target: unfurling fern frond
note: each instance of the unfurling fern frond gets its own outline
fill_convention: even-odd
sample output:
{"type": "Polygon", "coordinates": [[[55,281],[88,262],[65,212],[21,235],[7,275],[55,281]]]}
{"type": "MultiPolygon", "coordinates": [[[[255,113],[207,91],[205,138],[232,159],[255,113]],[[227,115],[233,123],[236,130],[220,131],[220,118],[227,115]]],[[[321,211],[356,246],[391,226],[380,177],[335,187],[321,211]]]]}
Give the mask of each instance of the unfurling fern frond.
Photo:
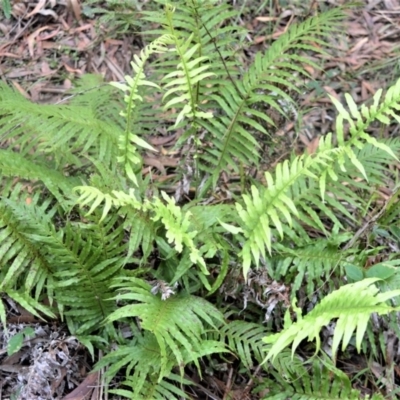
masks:
{"type": "Polygon", "coordinates": [[[302,340],[316,340],[316,350],[319,351],[321,345],[319,334],[321,329],[330,323],[332,319],[337,319],[332,346],[332,357],[336,357],[336,354],[341,340],[343,352],[349,343],[354,331],[356,331],[356,347],[359,352],[370,315],[374,313],[381,315],[400,310],[400,306],[396,308],[387,305],[386,301],[400,294],[400,290],[380,293],[374,284],[378,278],[369,278],[353,284],[347,284],[327,296],[306,316],[302,317],[301,310],[297,308],[297,321],[293,323],[287,318],[283,332],[266,337],[264,341],[273,345],[268,352],[266,360],[275,359],[279,353],[293,342],[292,349],[292,355],[302,340]]]}
{"type": "Polygon", "coordinates": [[[125,300],[133,303],[121,307],[107,317],[107,323],[120,319],[136,317],[140,317],[142,329],[148,333],[154,335],[156,342],[159,347],[158,354],[160,365],[159,380],[171,373],[171,357],[175,358],[173,365],[178,365],[182,375],[184,365],[190,358],[200,370],[198,358],[211,353],[227,351],[222,343],[203,339],[207,327],[215,329],[223,323],[223,316],[213,305],[201,298],[184,294],[174,295],[163,301],[161,296],[151,294],[151,286],[139,279],[132,278],[121,281],[114,286],[123,292],[117,296],[117,300],[125,300]]]}

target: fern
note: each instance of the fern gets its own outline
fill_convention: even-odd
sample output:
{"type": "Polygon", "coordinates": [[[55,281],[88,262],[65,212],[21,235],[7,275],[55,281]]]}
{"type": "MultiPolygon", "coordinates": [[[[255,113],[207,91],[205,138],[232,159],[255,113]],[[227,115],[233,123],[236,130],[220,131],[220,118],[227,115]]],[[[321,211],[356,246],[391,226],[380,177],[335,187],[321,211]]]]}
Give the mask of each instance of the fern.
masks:
{"type": "Polygon", "coordinates": [[[310,294],[314,293],[316,286],[321,288],[334,272],[336,276],[343,276],[344,266],[347,262],[348,257],[348,253],[338,251],[338,246],[344,242],[350,240],[350,235],[340,235],[342,236],[331,237],[328,241],[321,238],[311,241],[303,247],[298,247],[294,250],[284,247],[280,245],[276,245],[276,255],[270,259],[273,266],[271,269],[273,278],[278,281],[283,280],[292,283],[292,296],[305,284],[306,292],[310,294]]]}
{"type": "Polygon", "coordinates": [[[178,385],[184,385],[189,386],[193,383],[187,379],[183,379],[175,374],[171,373],[168,377],[159,382],[148,381],[144,382],[140,392],[137,389],[137,380],[132,377],[127,379],[124,383],[127,386],[131,388],[131,391],[118,389],[110,391],[111,393],[124,396],[132,400],[132,393],[145,400],[159,400],[170,399],[172,400],[189,399],[188,395],[183,390],[178,387],[178,385]]]}
{"type": "Polygon", "coordinates": [[[137,303],[123,306],[108,316],[106,321],[111,322],[122,318],[141,317],[141,328],[154,337],[159,349],[157,353],[160,358],[160,365],[159,380],[168,375],[171,371],[170,357],[174,357],[175,361],[173,365],[178,365],[183,376],[183,367],[189,356],[199,369],[198,358],[208,354],[226,351],[221,343],[202,339],[205,329],[204,323],[215,329],[224,321],[221,313],[209,303],[200,298],[183,294],[171,297],[165,300],[152,294],[149,285],[140,280],[132,278],[126,282],[122,282],[116,285],[122,292],[116,299],[136,301],[137,303]]]}
{"type": "MultiPolygon", "coordinates": [[[[264,183],[254,182],[247,192],[242,171],[259,162],[259,143],[275,128],[265,109],[276,111],[285,117],[294,109],[294,94],[301,91],[301,80],[308,77],[305,65],[316,67],[306,56],[306,52],[322,52],[327,37],[336,27],[343,10],[334,10],[291,27],[245,71],[237,54],[243,46],[242,31],[229,22],[239,14],[226,2],[182,0],[157,11],[142,11],[148,24],[146,34],[156,37],[132,58],[132,75],[110,86],[89,77],[73,90],[67,104],[45,105],[33,104],[5,85],[0,83],[0,172],[3,179],[0,209],[0,290],[35,315],[53,316],[53,311],[39,303],[45,295],[93,356],[97,347],[109,353],[97,364],[97,368],[108,366],[110,380],[123,368],[127,379],[114,393],[128,398],[169,399],[186,397],[183,385],[194,383],[185,378],[186,365],[193,364],[201,374],[206,357],[231,351],[249,373],[261,369],[265,382],[255,390],[272,389],[266,398],[356,398],[360,393],[351,389],[350,380],[325,360],[308,365],[294,354],[302,339],[317,340],[316,349],[320,349],[319,332],[331,319],[337,319],[332,349],[335,358],[341,340],[345,349],[354,334],[358,351],[371,312],[383,315],[398,309],[385,304],[385,300],[399,301],[397,263],[392,260],[364,271],[365,259],[383,247],[360,251],[348,243],[359,221],[375,204],[374,188],[388,183],[390,165],[398,159],[400,140],[377,140],[366,131],[375,121],[388,125],[393,119],[399,122],[400,80],[384,96],[378,91],[371,106],[358,108],[347,94],[345,107],[333,99],[338,112],[335,132],[320,138],[318,151],[311,155],[293,155],[264,174],[264,183]],[[294,306],[298,321],[291,322],[287,311],[284,330],[273,336],[273,322],[262,325],[258,299],[268,297],[269,279],[284,281],[292,297],[311,298],[317,286],[327,283],[319,293],[320,297],[332,289],[331,275],[336,285],[349,280],[357,269],[355,282],[329,294],[306,317],[294,306]],[[142,175],[143,152],[154,151],[146,137],[161,130],[179,135],[176,147],[183,155],[174,183],[163,184],[142,175]],[[228,302],[221,297],[248,296],[251,291],[255,302],[246,310],[246,322],[237,319],[235,306],[228,313],[230,321],[226,323],[222,311],[228,302]],[[222,171],[241,173],[240,194],[234,185],[223,186],[226,203],[221,205],[214,190],[222,171]],[[257,291],[245,282],[250,268],[267,268],[268,279],[257,283],[257,291]],[[119,331],[122,322],[129,324],[131,336],[124,339],[119,331]],[[275,363],[261,363],[266,353],[275,363]],[[382,277],[385,281],[363,280],[364,277],[382,277]],[[195,201],[188,191],[188,186],[196,189],[195,201]],[[218,307],[199,297],[208,295],[218,307]],[[292,343],[292,359],[285,350],[292,343]],[[114,352],[106,347],[114,341],[114,352]]],[[[380,221],[393,236],[398,212],[395,193],[380,221]]],[[[0,302],[0,319],[6,324],[6,307],[0,302]]],[[[380,350],[374,342],[373,355],[379,355],[380,350]]]]}
{"type": "Polygon", "coordinates": [[[369,278],[353,284],[344,285],[339,289],[326,296],[312,311],[303,318],[299,309],[297,309],[297,315],[298,321],[293,323],[288,320],[284,330],[276,335],[272,335],[264,339],[265,342],[273,344],[267,355],[266,360],[273,359],[287,346],[293,342],[292,349],[292,355],[302,340],[306,339],[311,340],[316,339],[316,351],[320,349],[320,345],[319,331],[333,319],[338,318],[333,338],[332,349],[332,356],[335,357],[340,341],[342,341],[342,350],[345,350],[355,330],[356,330],[356,347],[359,352],[370,314],[375,313],[382,315],[399,309],[388,306],[385,302],[390,299],[399,295],[400,290],[396,290],[378,294],[378,290],[373,284],[378,278],[369,278]]]}
{"type": "Polygon", "coordinates": [[[142,161],[140,155],[138,154],[136,146],[155,151],[152,147],[136,134],[132,132],[135,119],[133,114],[137,102],[144,100],[139,93],[139,86],[151,86],[159,89],[158,85],[150,81],[145,79],[144,66],[151,54],[165,52],[166,46],[172,42],[172,37],[165,35],[150,43],[141,53],[140,57],[136,55],[131,63],[132,68],[135,73],[135,77],[125,76],[126,84],[114,82],[110,84],[130,94],[125,96],[126,107],[126,111],[120,114],[127,119],[126,128],[124,133],[119,136],[119,146],[120,154],[117,159],[118,162],[123,164],[127,177],[137,185],[138,184],[135,172],[137,172],[136,164],[140,166],[142,161]]]}
{"type": "Polygon", "coordinates": [[[174,105],[178,103],[185,104],[178,116],[175,125],[178,125],[185,116],[195,120],[204,118],[205,119],[213,118],[211,112],[204,112],[199,109],[198,96],[196,89],[199,82],[214,75],[214,73],[208,71],[211,65],[204,61],[208,61],[208,57],[204,56],[193,58],[193,55],[197,53],[200,47],[200,43],[193,43],[194,34],[190,35],[188,39],[179,40],[179,36],[175,30],[173,23],[172,16],[174,10],[170,5],[166,5],[166,12],[167,28],[175,42],[175,51],[177,52],[180,62],[177,66],[178,70],[170,73],[163,78],[167,83],[164,88],[172,87],[164,94],[165,99],[178,92],[180,96],[175,96],[166,103],[164,108],[169,109],[174,105]]]}
{"type": "MultiPolygon", "coordinates": [[[[64,165],[68,163],[80,166],[81,162],[76,153],[88,154],[111,166],[117,153],[117,142],[119,126],[107,119],[102,118],[102,116],[94,113],[92,108],[79,105],[42,105],[31,103],[18,93],[12,90],[5,85],[1,83],[0,90],[1,109],[0,114],[1,121],[0,134],[2,141],[12,141],[12,145],[18,148],[21,155],[33,159],[40,157],[51,157],[56,161],[56,165],[64,165]],[[33,157],[28,155],[32,149],[36,150],[33,157]]],[[[108,102],[108,96],[100,96],[104,103],[108,102]]]]}
{"type": "MultiPolygon", "coordinates": [[[[293,216],[308,221],[314,220],[313,226],[323,229],[323,223],[309,205],[313,204],[324,213],[335,223],[341,225],[331,209],[336,209],[352,218],[350,214],[337,199],[343,198],[349,199],[348,191],[341,185],[330,186],[331,191],[336,189],[332,196],[325,196],[327,182],[338,182],[338,174],[336,170],[345,171],[346,160],[361,173],[364,178],[368,179],[365,169],[358,159],[353,147],[363,147],[365,142],[385,152],[390,156],[397,159],[391,148],[368,135],[364,132],[366,123],[370,123],[374,120],[380,120],[389,123],[386,115],[394,112],[399,106],[400,97],[394,98],[400,91],[400,79],[393,90],[389,91],[380,107],[378,107],[380,96],[376,96],[374,105],[368,109],[363,107],[363,115],[352,112],[358,119],[356,125],[348,113],[340,106],[336,104],[340,113],[337,120],[338,138],[338,147],[333,146],[331,133],[321,140],[316,156],[309,156],[305,155],[296,157],[290,162],[286,161],[276,166],[275,176],[266,171],[265,176],[267,187],[258,188],[253,185],[251,189],[252,193],[243,195],[244,208],[240,202],[236,203],[236,207],[242,222],[242,227],[238,230],[228,227],[233,232],[242,231],[246,239],[241,254],[243,261],[243,270],[246,277],[252,261],[258,266],[260,257],[266,258],[265,248],[271,253],[274,236],[271,224],[275,228],[280,237],[284,236],[284,223],[292,224],[293,216]],[[352,136],[348,141],[344,141],[343,134],[343,119],[350,121],[350,131],[352,136]],[[318,181],[320,196],[309,188],[313,180],[318,181]],[[294,203],[295,196],[302,196],[307,202],[303,200],[294,203]],[[362,121],[362,115],[368,116],[368,122],[362,121]],[[291,188],[295,186],[296,192],[289,195],[291,188]],[[332,207],[328,208],[324,205],[325,200],[332,207]]],[[[347,96],[349,104],[353,109],[351,102],[347,96]]]]}
{"type": "Polygon", "coordinates": [[[336,23],[341,17],[341,11],[337,9],[316,18],[311,18],[303,23],[290,28],[287,33],[274,42],[265,55],[257,54],[255,61],[243,78],[236,86],[219,84],[216,93],[211,96],[218,105],[224,112],[225,116],[202,124],[212,135],[213,146],[203,155],[204,165],[210,165],[205,169],[213,174],[214,184],[221,171],[226,169],[228,165],[238,173],[236,160],[246,165],[259,161],[259,146],[254,136],[249,133],[249,128],[264,135],[268,132],[264,124],[274,125],[273,121],[264,113],[260,112],[254,105],[261,103],[276,110],[281,114],[285,115],[284,109],[275,101],[273,93],[277,93],[286,101],[293,104],[294,100],[287,94],[291,91],[298,91],[291,70],[301,75],[308,76],[302,64],[311,64],[310,60],[300,55],[299,50],[307,49],[319,52],[320,48],[310,45],[309,41],[325,46],[325,42],[317,37],[328,35],[334,28],[336,23]]]}
{"type": "Polygon", "coordinates": [[[51,265],[44,252],[36,247],[40,227],[47,224],[55,210],[49,209],[49,202],[40,205],[37,195],[32,200],[29,207],[20,196],[20,188],[17,187],[11,195],[11,199],[2,198],[0,224],[0,255],[0,262],[1,268],[0,275],[1,281],[0,290],[7,293],[13,299],[22,305],[33,314],[38,316],[38,310],[49,316],[54,316],[51,311],[38,302],[40,295],[47,285],[50,298],[53,296],[52,289],[54,282],[51,265]],[[34,228],[35,224],[27,226],[26,221],[39,223],[38,230],[34,228]],[[42,215],[43,211],[47,211],[47,222],[42,215]],[[32,299],[30,292],[35,288],[35,295],[32,299]]]}
{"type": "MultiPolygon", "coordinates": [[[[290,399],[297,400],[301,400],[305,399],[309,400],[330,399],[334,400],[341,399],[357,400],[361,398],[360,391],[352,389],[350,380],[343,372],[333,366],[329,361],[322,359],[313,359],[311,365],[304,365],[302,361],[297,356],[295,360],[286,353],[282,353],[279,358],[270,371],[272,376],[259,385],[254,392],[256,393],[266,389],[270,389],[268,395],[264,396],[263,399],[284,400],[290,399]]],[[[377,395],[373,398],[380,399],[384,398],[377,395]]]]}
{"type": "Polygon", "coordinates": [[[266,346],[261,340],[265,333],[264,328],[258,324],[241,321],[234,321],[221,328],[221,339],[227,340],[231,350],[235,352],[246,369],[250,370],[254,368],[253,358],[254,358],[260,363],[262,362],[266,346]]]}
{"type": "Polygon", "coordinates": [[[12,151],[6,150],[0,150],[0,170],[3,177],[9,177],[20,176],[27,180],[37,181],[41,181],[57,200],[60,205],[66,210],[71,207],[72,203],[65,198],[65,194],[71,193],[74,187],[79,183],[79,179],[74,178],[70,179],[66,178],[63,174],[55,170],[50,166],[43,163],[33,162],[12,151]]]}
{"type": "MultiPolygon", "coordinates": [[[[107,379],[111,380],[118,370],[127,365],[127,380],[123,383],[127,386],[130,387],[132,391],[122,389],[114,390],[113,393],[127,397],[148,398],[160,396],[159,398],[174,398],[174,393],[181,393],[175,386],[173,390],[168,382],[171,379],[181,384],[183,383],[188,384],[186,380],[179,378],[171,372],[164,379],[158,380],[161,368],[160,361],[160,348],[154,335],[146,332],[143,334],[138,334],[126,345],[120,345],[117,350],[106,355],[102,360],[98,362],[96,368],[99,369],[110,364],[107,374],[107,379]]],[[[172,370],[174,363],[170,357],[166,366],[166,370],[172,370]]],[[[171,355],[169,351],[168,355],[171,355]]]]}
{"type": "Polygon", "coordinates": [[[201,267],[203,274],[208,275],[205,262],[195,244],[193,240],[197,233],[197,231],[192,231],[188,232],[191,214],[189,211],[182,215],[180,208],[176,206],[174,201],[167,196],[163,191],[162,196],[167,203],[166,207],[159,199],[155,199],[154,207],[155,213],[153,220],[157,221],[157,220],[161,219],[167,231],[166,236],[169,242],[175,242],[175,249],[181,253],[183,244],[190,250],[190,258],[193,263],[197,264],[201,267]]]}

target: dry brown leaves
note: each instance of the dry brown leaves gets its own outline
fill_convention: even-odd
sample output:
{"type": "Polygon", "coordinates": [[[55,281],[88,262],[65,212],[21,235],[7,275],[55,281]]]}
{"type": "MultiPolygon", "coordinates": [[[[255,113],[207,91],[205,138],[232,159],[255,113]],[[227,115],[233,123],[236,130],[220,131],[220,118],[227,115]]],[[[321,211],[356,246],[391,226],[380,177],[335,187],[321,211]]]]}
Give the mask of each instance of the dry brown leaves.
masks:
{"type": "Polygon", "coordinates": [[[56,101],[64,91],[70,88],[74,79],[85,73],[98,73],[103,75],[106,80],[121,80],[129,70],[129,64],[134,51],[133,38],[128,35],[120,41],[108,36],[106,26],[97,26],[96,21],[82,17],[81,5],[78,0],[59,1],[53,0],[41,0],[37,2],[21,1],[12,1],[12,17],[9,21],[4,18],[0,21],[0,30],[3,34],[0,40],[0,74],[3,81],[12,82],[17,89],[26,97],[34,101],[45,102],[56,101]]]}

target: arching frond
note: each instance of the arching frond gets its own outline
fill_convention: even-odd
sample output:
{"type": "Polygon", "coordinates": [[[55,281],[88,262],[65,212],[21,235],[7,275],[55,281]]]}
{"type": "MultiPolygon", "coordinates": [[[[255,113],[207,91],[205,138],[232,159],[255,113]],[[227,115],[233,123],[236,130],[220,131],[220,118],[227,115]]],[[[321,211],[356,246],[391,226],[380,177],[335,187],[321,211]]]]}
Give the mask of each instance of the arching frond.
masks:
{"type": "Polygon", "coordinates": [[[332,356],[335,357],[340,342],[342,341],[342,351],[346,348],[355,330],[356,332],[356,347],[359,352],[370,315],[374,313],[383,315],[400,309],[388,306],[386,301],[400,294],[400,289],[380,294],[374,283],[378,278],[369,278],[353,284],[347,284],[327,296],[306,316],[302,317],[301,311],[297,308],[297,321],[286,325],[283,331],[277,334],[266,337],[264,341],[273,345],[268,352],[266,360],[275,359],[282,350],[292,343],[292,354],[303,339],[316,340],[316,350],[320,350],[320,340],[319,333],[323,326],[327,326],[332,319],[337,319],[332,346],[332,356]]]}
{"type": "MultiPolygon", "coordinates": [[[[121,127],[107,119],[103,118],[90,107],[83,107],[79,105],[42,105],[33,103],[27,100],[23,96],[2,83],[0,87],[0,136],[2,141],[12,141],[13,146],[18,147],[20,154],[31,159],[47,156],[51,156],[59,163],[65,164],[69,162],[79,166],[80,162],[77,153],[89,154],[102,161],[107,165],[111,165],[117,153],[117,140],[121,127]],[[35,152],[31,155],[33,148],[35,152]]],[[[100,96],[104,103],[108,101],[107,96],[100,96]]]]}
{"type": "Polygon", "coordinates": [[[276,93],[289,104],[295,103],[288,93],[292,91],[298,91],[293,74],[308,76],[303,66],[312,63],[310,59],[301,55],[301,51],[305,49],[320,52],[325,44],[321,38],[325,37],[335,28],[335,24],[341,19],[341,11],[337,9],[326,13],[320,17],[311,18],[301,24],[293,26],[275,42],[271,46],[265,54],[258,53],[253,64],[244,76],[243,80],[237,81],[235,87],[229,80],[219,84],[215,93],[211,97],[223,112],[224,116],[201,123],[211,135],[212,147],[207,149],[202,157],[207,171],[211,173],[215,182],[220,172],[229,166],[237,171],[237,161],[247,165],[252,162],[258,163],[259,153],[259,145],[251,131],[267,134],[266,125],[275,125],[265,112],[261,112],[255,105],[260,104],[275,110],[284,115],[285,111],[276,100],[276,93]],[[316,46],[310,43],[318,43],[320,47],[316,46]]]}

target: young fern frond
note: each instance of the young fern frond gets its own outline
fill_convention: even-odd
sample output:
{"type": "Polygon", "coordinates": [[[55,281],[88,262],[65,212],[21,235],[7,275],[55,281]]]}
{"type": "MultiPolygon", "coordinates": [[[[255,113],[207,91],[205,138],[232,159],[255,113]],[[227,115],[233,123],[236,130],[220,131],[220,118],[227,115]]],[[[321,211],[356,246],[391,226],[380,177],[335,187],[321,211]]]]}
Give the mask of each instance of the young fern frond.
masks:
{"type": "MultiPolygon", "coordinates": [[[[337,162],[343,171],[347,158],[357,168],[362,175],[364,179],[368,181],[368,177],[364,166],[357,157],[354,148],[362,149],[367,143],[384,151],[398,161],[397,156],[389,146],[365,132],[372,122],[377,120],[386,125],[390,124],[391,117],[399,121],[400,117],[396,115],[396,111],[400,110],[400,78],[387,92],[383,101],[379,104],[382,94],[382,90],[379,90],[374,96],[374,103],[369,107],[362,105],[360,112],[356,104],[349,94],[345,95],[346,101],[350,111],[350,114],[338,100],[330,96],[339,113],[336,120],[336,135],[338,146],[342,150],[338,155],[337,162]],[[344,130],[344,121],[348,121],[350,138],[345,139],[344,130]]],[[[332,169],[328,168],[322,172],[319,180],[320,182],[322,199],[325,189],[325,183],[328,176],[334,181],[338,179],[332,169]]],[[[323,151],[332,147],[332,135],[328,134],[319,144],[319,151],[323,151]]]]}
{"type": "MultiPolygon", "coordinates": [[[[196,50],[197,57],[206,56],[209,60],[214,76],[206,81],[210,83],[219,83],[221,78],[225,80],[227,72],[236,76],[238,63],[235,58],[235,49],[232,47],[236,44],[233,38],[238,39],[241,32],[244,37],[246,30],[228,22],[232,19],[237,17],[237,11],[228,4],[217,0],[209,0],[200,4],[197,0],[188,0],[178,6],[167,5],[168,15],[153,11],[143,11],[143,19],[162,26],[162,28],[144,32],[150,34],[161,35],[165,34],[172,35],[181,43],[192,37],[192,42],[201,46],[196,50]]],[[[169,58],[160,62],[161,71],[165,75],[176,70],[176,61],[169,58]]],[[[204,97],[210,90],[201,82],[197,82],[196,87],[198,95],[204,97]]],[[[165,0],[154,0],[161,5],[165,7],[165,0]]]]}
{"type": "MultiPolygon", "coordinates": [[[[168,196],[165,192],[160,192],[166,204],[156,197],[153,202],[146,201],[142,203],[136,199],[134,190],[130,190],[129,194],[119,191],[112,191],[112,194],[104,193],[95,187],[81,186],[73,189],[81,193],[76,203],[82,207],[91,204],[90,210],[87,215],[91,214],[104,202],[104,207],[100,222],[107,216],[110,211],[111,207],[127,207],[132,208],[138,211],[148,212],[152,215],[151,220],[156,221],[161,220],[166,230],[166,237],[169,243],[174,243],[176,252],[181,253],[183,249],[183,244],[189,251],[189,256],[192,263],[199,265],[203,274],[208,275],[205,262],[193,239],[197,235],[197,231],[193,230],[190,222],[191,212],[188,211],[183,214],[181,208],[176,205],[174,200],[168,196]]],[[[207,246],[204,250],[210,250],[207,246]]]]}
{"type": "MultiPolygon", "coordinates": [[[[289,188],[305,175],[312,178],[316,177],[312,171],[312,167],[319,164],[324,165],[334,151],[328,151],[324,153],[320,153],[318,157],[300,156],[295,158],[290,164],[287,160],[277,165],[274,178],[269,172],[265,172],[265,178],[268,186],[257,188],[254,184],[251,188],[251,194],[246,194],[242,195],[245,208],[237,201],[236,208],[241,221],[242,228],[238,230],[243,232],[246,239],[241,252],[241,256],[243,260],[243,271],[245,277],[250,267],[252,259],[258,267],[260,256],[266,258],[265,247],[271,254],[273,232],[270,225],[273,224],[282,238],[284,234],[283,224],[287,222],[291,227],[292,223],[292,215],[297,216],[299,215],[298,209],[292,199],[287,194],[289,188]],[[285,222],[281,222],[284,218],[285,222]]],[[[233,230],[234,233],[239,231],[233,230]]]]}
{"type": "Polygon", "coordinates": [[[172,16],[175,10],[171,5],[167,4],[165,9],[167,24],[166,28],[171,33],[171,37],[174,41],[176,53],[180,62],[177,66],[177,70],[170,73],[164,77],[164,81],[167,81],[165,88],[170,88],[165,94],[163,98],[164,100],[174,94],[176,95],[165,104],[164,109],[169,109],[173,106],[183,104],[183,107],[176,119],[175,126],[179,124],[185,116],[195,121],[199,119],[207,119],[212,118],[212,113],[201,111],[199,107],[199,97],[197,84],[201,81],[214,75],[214,73],[208,71],[212,65],[204,62],[208,61],[208,56],[192,57],[200,50],[201,43],[193,43],[194,34],[190,35],[189,38],[180,38],[174,27],[172,16]]]}
{"type": "Polygon", "coordinates": [[[337,319],[332,346],[332,357],[335,357],[341,340],[343,352],[349,343],[354,331],[356,331],[356,348],[360,352],[362,340],[371,314],[385,315],[393,311],[399,311],[400,307],[392,307],[386,304],[386,301],[400,294],[400,290],[381,293],[374,284],[378,278],[368,278],[353,284],[348,284],[329,294],[309,313],[303,318],[301,314],[301,310],[296,307],[297,321],[293,323],[287,317],[284,329],[279,333],[264,338],[264,342],[272,344],[265,360],[275,359],[281,351],[292,343],[292,355],[302,340],[316,340],[316,351],[319,351],[321,346],[319,333],[322,328],[330,323],[332,319],[337,319]]]}
{"type": "Polygon", "coordinates": [[[176,251],[179,253],[183,251],[183,244],[189,250],[190,258],[193,264],[199,265],[203,274],[208,275],[209,273],[207,270],[205,262],[193,239],[197,236],[197,230],[190,230],[190,222],[191,214],[188,210],[183,216],[181,208],[175,205],[175,201],[164,192],[160,192],[167,204],[163,204],[157,197],[152,204],[155,214],[153,218],[154,221],[161,220],[166,230],[166,236],[169,243],[174,242],[176,251]]]}
{"type": "Polygon", "coordinates": [[[113,82],[110,84],[127,93],[125,96],[126,110],[120,114],[126,119],[126,127],[124,133],[120,134],[118,141],[119,155],[117,158],[118,163],[122,164],[127,177],[137,186],[138,184],[134,169],[138,169],[142,163],[142,159],[137,150],[137,146],[153,151],[157,151],[135,133],[133,128],[135,119],[133,113],[137,103],[143,101],[143,97],[139,93],[140,86],[149,86],[160,89],[158,85],[151,81],[147,80],[144,71],[145,64],[151,54],[164,52],[168,49],[166,46],[172,43],[172,37],[165,35],[157,39],[147,46],[141,51],[140,56],[134,55],[134,60],[130,63],[135,74],[134,78],[127,75],[125,78],[126,83],[113,82]]]}
{"type": "Polygon", "coordinates": [[[128,206],[139,211],[145,208],[144,207],[143,203],[136,199],[135,189],[130,189],[128,193],[120,191],[113,190],[111,194],[103,192],[97,188],[92,186],[77,186],[73,189],[81,195],[75,202],[82,207],[91,204],[90,208],[86,215],[91,215],[103,202],[104,204],[103,212],[99,222],[103,221],[109,213],[112,207],[121,207],[128,206]]]}

